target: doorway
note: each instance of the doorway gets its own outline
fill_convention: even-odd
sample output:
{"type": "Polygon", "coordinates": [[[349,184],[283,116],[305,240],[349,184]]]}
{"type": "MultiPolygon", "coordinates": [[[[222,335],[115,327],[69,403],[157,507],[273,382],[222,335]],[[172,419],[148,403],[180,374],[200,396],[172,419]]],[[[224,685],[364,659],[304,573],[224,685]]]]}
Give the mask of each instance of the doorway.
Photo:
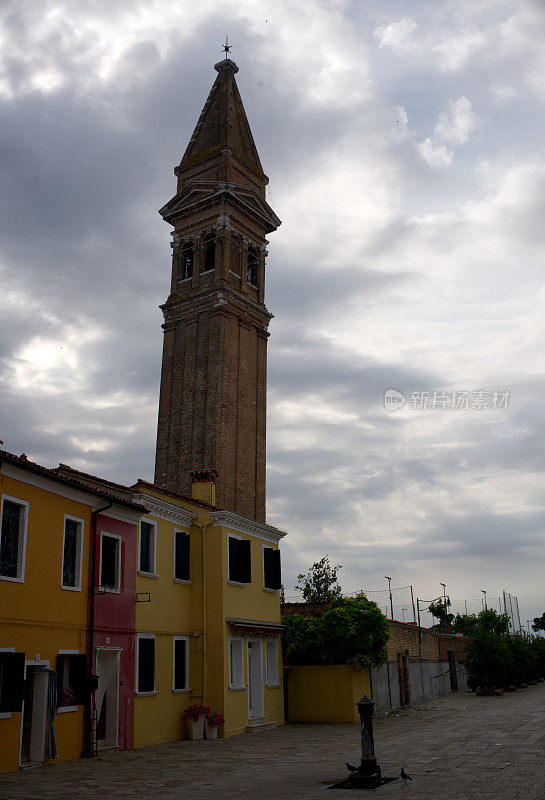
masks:
{"type": "Polygon", "coordinates": [[[101,750],[118,747],[119,701],[119,674],[120,650],[97,649],[96,664],[96,673],[98,677],[98,688],[95,694],[96,718],[96,750],[101,750]]]}
{"type": "Polygon", "coordinates": [[[21,732],[20,755],[19,763],[23,767],[41,763],[44,759],[45,754],[49,675],[41,666],[48,666],[48,662],[32,662],[25,665],[25,675],[21,732]]]}
{"type": "Polygon", "coordinates": [[[248,643],[248,691],[249,719],[261,718],[264,716],[263,673],[262,648],[262,639],[250,639],[248,643]]]}

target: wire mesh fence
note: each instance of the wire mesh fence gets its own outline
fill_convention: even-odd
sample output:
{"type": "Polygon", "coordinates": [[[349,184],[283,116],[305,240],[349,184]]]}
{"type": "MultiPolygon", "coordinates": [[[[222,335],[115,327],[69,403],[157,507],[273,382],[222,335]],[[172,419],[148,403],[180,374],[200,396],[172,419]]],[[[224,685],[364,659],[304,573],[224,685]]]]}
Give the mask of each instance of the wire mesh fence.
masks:
{"type": "MultiPolygon", "coordinates": [[[[441,597],[430,600],[416,599],[412,586],[396,588],[379,590],[361,590],[368,599],[376,603],[381,611],[388,619],[408,623],[417,623],[419,618],[421,627],[430,627],[438,623],[438,619],[431,614],[428,610],[429,605],[441,597]]],[[[450,601],[449,612],[455,615],[460,614],[477,615],[486,608],[507,614],[509,618],[509,629],[511,633],[520,631],[521,627],[518,603],[518,598],[503,590],[501,597],[495,597],[482,594],[481,597],[450,601]]],[[[303,594],[299,594],[284,598],[284,602],[289,603],[304,602],[303,594]]],[[[354,597],[360,592],[346,593],[342,597],[354,597]]]]}
{"type": "MultiPolygon", "coordinates": [[[[416,623],[416,616],[413,586],[395,588],[380,590],[361,590],[368,599],[376,603],[383,614],[389,619],[409,623],[416,623]]],[[[295,603],[304,601],[302,594],[300,594],[284,598],[286,603],[295,603]]],[[[354,592],[347,594],[343,594],[343,597],[354,597],[360,592],[354,592]]]]}

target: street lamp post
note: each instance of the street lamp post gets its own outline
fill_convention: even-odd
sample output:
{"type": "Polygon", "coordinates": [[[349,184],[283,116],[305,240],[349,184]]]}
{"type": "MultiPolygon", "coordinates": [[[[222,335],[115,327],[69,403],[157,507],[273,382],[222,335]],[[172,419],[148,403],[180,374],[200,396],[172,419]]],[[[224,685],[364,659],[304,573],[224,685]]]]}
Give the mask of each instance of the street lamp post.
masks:
{"type": "Polygon", "coordinates": [[[487,610],[486,592],[486,590],[481,589],[482,594],[483,592],[484,599],[483,597],[484,606],[484,610],[487,610]]]}
{"type": "Polygon", "coordinates": [[[389,598],[390,604],[391,618],[393,621],[393,604],[391,588],[391,577],[385,576],[383,576],[387,579],[388,583],[389,598]]]}
{"type": "Polygon", "coordinates": [[[443,596],[445,612],[446,614],[446,584],[444,583],[440,583],[440,584],[443,588],[443,596]]]}

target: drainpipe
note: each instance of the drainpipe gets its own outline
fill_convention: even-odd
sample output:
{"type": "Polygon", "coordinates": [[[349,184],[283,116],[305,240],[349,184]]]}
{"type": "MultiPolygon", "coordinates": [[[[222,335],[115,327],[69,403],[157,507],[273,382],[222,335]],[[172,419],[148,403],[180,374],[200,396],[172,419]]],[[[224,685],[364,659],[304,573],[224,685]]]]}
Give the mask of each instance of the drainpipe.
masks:
{"type": "MultiPolygon", "coordinates": [[[[112,507],[114,501],[109,501],[108,504],[92,511],[91,520],[91,572],[89,586],[89,626],[88,649],[88,666],[87,673],[89,682],[93,671],[94,635],[96,575],[96,554],[97,532],[97,521],[98,515],[112,507]]],[[[93,757],[92,704],[91,699],[93,690],[89,692],[88,701],[86,705],[84,741],[85,741],[82,757],[93,757]]]]}
{"type": "Polygon", "coordinates": [[[210,519],[207,523],[201,524],[196,521],[193,522],[202,531],[202,584],[203,588],[202,604],[203,610],[202,612],[203,618],[203,703],[205,706],[206,686],[207,654],[207,603],[206,580],[206,534],[207,528],[214,522],[210,519]]]}

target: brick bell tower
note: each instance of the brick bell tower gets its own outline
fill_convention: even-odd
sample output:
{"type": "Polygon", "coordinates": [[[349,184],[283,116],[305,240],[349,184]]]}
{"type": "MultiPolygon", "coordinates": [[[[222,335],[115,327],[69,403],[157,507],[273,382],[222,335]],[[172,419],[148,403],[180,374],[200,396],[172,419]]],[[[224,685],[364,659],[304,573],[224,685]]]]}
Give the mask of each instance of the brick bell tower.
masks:
{"type": "Polygon", "coordinates": [[[173,260],[170,296],[162,307],[164,318],[164,338],[155,471],[155,484],[186,494],[192,493],[190,473],[209,468],[216,469],[216,505],[263,523],[265,519],[266,399],[266,352],[270,315],[264,303],[266,236],[281,224],[264,198],[268,177],[264,174],[235,79],[238,66],[228,57],[215,65],[217,76],[181,162],[174,170],[177,180],[177,193],[159,212],[173,227],[173,260]]]}

